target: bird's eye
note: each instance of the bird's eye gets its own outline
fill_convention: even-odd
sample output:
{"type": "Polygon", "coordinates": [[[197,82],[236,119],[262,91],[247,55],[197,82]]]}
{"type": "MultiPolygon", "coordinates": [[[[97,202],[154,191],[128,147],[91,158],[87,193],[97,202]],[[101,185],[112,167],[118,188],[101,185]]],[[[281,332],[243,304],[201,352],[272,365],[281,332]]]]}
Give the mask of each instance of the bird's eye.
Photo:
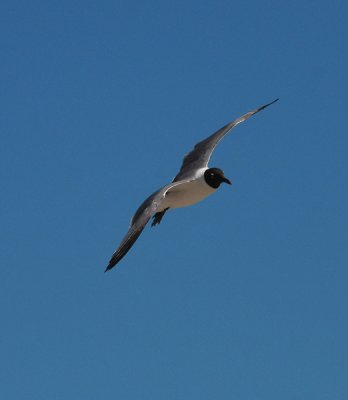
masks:
{"type": "Polygon", "coordinates": [[[214,173],[212,172],[211,171],[210,176],[214,176],[214,173]]]}

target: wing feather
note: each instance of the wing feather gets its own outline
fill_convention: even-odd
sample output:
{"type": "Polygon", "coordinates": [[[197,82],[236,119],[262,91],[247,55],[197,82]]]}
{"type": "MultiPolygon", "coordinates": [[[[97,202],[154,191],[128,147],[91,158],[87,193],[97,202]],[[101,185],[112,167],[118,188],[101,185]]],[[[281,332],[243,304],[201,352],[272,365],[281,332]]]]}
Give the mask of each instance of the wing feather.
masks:
{"type": "Polygon", "coordinates": [[[166,193],[172,188],[188,182],[188,180],[172,183],[167,185],[155,192],[142,203],[134,215],[131,221],[131,225],[127,233],[118,247],[112,256],[106,269],[105,272],[113,268],[128,252],[134,244],[150,219],[157,211],[161,205],[161,201],[165,198],[166,193]]]}
{"type": "Polygon", "coordinates": [[[262,106],[247,113],[231,122],[227,124],[216,132],[204,140],[196,144],[193,150],[191,151],[185,156],[180,170],[173,180],[175,182],[188,178],[192,175],[192,171],[202,168],[207,167],[211,156],[216,146],[222,138],[228,134],[233,128],[242,122],[246,120],[255,114],[269,106],[279,100],[278,98],[270,103],[262,106]]]}
{"type": "Polygon", "coordinates": [[[106,272],[114,267],[127,253],[141,234],[145,226],[145,225],[137,229],[133,227],[131,227],[122,241],[118,248],[114,253],[110,260],[108,265],[104,272],[106,272]]]}

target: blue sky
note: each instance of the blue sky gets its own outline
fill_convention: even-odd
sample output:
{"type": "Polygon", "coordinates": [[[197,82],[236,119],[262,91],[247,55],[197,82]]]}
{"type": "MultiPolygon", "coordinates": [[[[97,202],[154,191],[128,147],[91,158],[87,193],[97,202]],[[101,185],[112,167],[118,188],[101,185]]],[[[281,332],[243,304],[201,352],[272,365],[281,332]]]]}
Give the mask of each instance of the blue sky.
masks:
{"type": "Polygon", "coordinates": [[[1,327],[0,398],[5,399],[123,399],[137,399],[342,400],[348,398],[347,185],[347,32],[347,2],[203,1],[53,2],[4,1],[0,12],[1,76],[1,245],[0,293],[1,327]],[[146,196],[170,181],[179,169],[183,156],[194,144],[238,116],[277,97],[281,101],[236,128],[217,149],[210,164],[222,168],[233,183],[196,206],[167,213],[160,226],[146,229],[124,260],[107,275],[102,271],[125,233],[133,213],[146,196]]]}

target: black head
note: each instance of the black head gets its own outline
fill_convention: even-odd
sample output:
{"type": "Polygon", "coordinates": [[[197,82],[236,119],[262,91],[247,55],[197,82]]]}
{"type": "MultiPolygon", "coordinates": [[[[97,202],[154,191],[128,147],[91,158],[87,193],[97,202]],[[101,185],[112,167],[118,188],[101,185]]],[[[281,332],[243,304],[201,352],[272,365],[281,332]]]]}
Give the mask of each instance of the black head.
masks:
{"type": "Polygon", "coordinates": [[[224,182],[231,185],[231,181],[225,177],[223,172],[221,169],[217,168],[208,168],[204,173],[204,177],[207,184],[213,188],[216,189],[224,182]]]}

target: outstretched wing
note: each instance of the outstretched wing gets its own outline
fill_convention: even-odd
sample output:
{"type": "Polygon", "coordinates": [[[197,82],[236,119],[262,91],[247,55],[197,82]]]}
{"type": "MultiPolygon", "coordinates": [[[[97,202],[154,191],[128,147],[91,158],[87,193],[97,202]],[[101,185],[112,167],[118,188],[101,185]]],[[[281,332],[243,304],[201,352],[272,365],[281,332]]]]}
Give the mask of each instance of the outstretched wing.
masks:
{"type": "Polygon", "coordinates": [[[188,178],[192,176],[192,172],[200,168],[207,167],[210,158],[216,146],[219,142],[229,131],[242,122],[246,120],[255,114],[269,106],[280,99],[277,99],[269,103],[247,113],[226,125],[210,136],[204,140],[196,144],[193,150],[187,154],[184,158],[183,163],[179,172],[172,181],[175,182],[188,178]]]}
{"type": "Polygon", "coordinates": [[[172,188],[188,182],[188,180],[172,183],[167,185],[155,192],[144,201],[133,216],[130,228],[117,249],[112,256],[106,269],[105,272],[113,268],[127,253],[136,241],[152,216],[156,213],[158,209],[161,209],[161,204],[166,195],[167,192],[172,188]]]}
{"type": "Polygon", "coordinates": [[[108,265],[104,272],[106,272],[114,267],[127,253],[141,234],[147,222],[143,226],[137,229],[133,227],[131,227],[122,241],[118,248],[114,253],[111,259],[110,260],[108,265]]]}

